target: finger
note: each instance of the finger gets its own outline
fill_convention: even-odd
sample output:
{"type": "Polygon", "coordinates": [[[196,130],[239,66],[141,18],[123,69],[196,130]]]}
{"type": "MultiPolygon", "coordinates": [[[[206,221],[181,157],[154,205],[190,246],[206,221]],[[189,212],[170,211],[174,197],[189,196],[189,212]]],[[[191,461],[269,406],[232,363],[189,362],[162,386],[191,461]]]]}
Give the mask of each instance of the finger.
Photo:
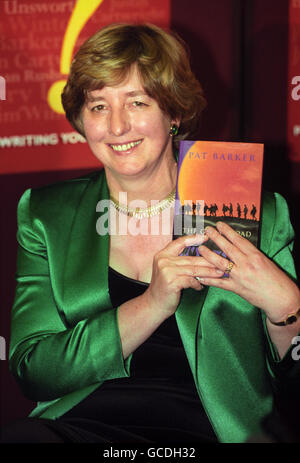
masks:
{"type": "Polygon", "coordinates": [[[224,275],[223,271],[214,267],[209,267],[207,266],[205,267],[197,265],[187,265],[176,269],[178,270],[177,271],[177,277],[184,275],[201,278],[204,277],[220,278],[224,275]]]}
{"type": "Polygon", "coordinates": [[[244,254],[248,254],[256,250],[256,247],[247,239],[243,237],[227,224],[223,222],[217,222],[216,226],[218,231],[224,236],[234,245],[244,253],[244,254]]]}
{"type": "Polygon", "coordinates": [[[221,235],[218,230],[212,227],[207,227],[206,230],[206,234],[210,240],[212,240],[223,252],[228,257],[235,262],[238,262],[245,254],[235,245],[230,242],[226,237],[221,235]]]}
{"type": "MultiPolygon", "coordinates": [[[[199,249],[199,253],[209,262],[215,267],[221,270],[225,273],[229,264],[229,260],[223,257],[216,252],[211,250],[206,246],[205,245],[201,245],[198,249],[199,249]]],[[[231,271],[232,272],[236,270],[234,265],[231,271]]]]}
{"type": "MultiPolygon", "coordinates": [[[[183,289],[188,288],[192,288],[198,290],[199,290],[203,289],[203,286],[200,280],[200,279],[193,277],[182,277],[180,284],[180,287],[183,289]]],[[[215,280],[213,279],[208,279],[213,281],[215,280]]],[[[205,280],[204,277],[203,280],[205,280]]]]}
{"type": "Polygon", "coordinates": [[[196,265],[214,268],[216,267],[211,263],[206,260],[202,255],[201,257],[195,256],[178,256],[176,257],[172,257],[170,258],[172,262],[176,265],[181,265],[179,266],[188,265],[196,265]]]}
{"type": "Polygon", "coordinates": [[[230,291],[235,292],[235,285],[233,281],[229,278],[217,278],[203,277],[199,277],[198,281],[201,285],[208,286],[218,287],[218,288],[230,291]]]}
{"type": "Polygon", "coordinates": [[[192,264],[182,266],[174,265],[174,263],[169,260],[163,259],[166,261],[159,264],[160,272],[164,279],[167,284],[171,284],[172,282],[177,281],[182,277],[186,276],[195,278],[196,277],[204,277],[221,278],[224,274],[224,272],[218,268],[214,266],[207,266],[192,264]]]}
{"type": "Polygon", "coordinates": [[[196,278],[192,277],[186,277],[182,282],[182,286],[181,284],[182,289],[191,288],[199,291],[203,289],[203,286],[196,278]]]}
{"type": "Polygon", "coordinates": [[[203,234],[197,234],[193,235],[185,235],[178,238],[169,243],[168,244],[162,251],[167,254],[171,256],[179,256],[179,255],[186,247],[191,246],[197,246],[207,241],[207,236],[203,234]]]}

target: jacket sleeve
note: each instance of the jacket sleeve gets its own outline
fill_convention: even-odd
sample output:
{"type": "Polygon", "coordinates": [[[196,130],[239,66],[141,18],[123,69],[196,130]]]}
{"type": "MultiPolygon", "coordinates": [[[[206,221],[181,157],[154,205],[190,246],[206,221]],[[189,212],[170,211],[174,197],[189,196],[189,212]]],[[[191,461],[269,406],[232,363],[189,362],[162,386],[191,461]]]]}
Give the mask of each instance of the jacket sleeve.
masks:
{"type": "MultiPolygon", "coordinates": [[[[293,248],[294,236],[293,228],[290,222],[288,207],[283,197],[275,192],[275,201],[273,201],[272,212],[273,219],[265,223],[265,227],[269,229],[264,238],[268,241],[268,245],[264,247],[268,250],[267,255],[296,282],[296,274],[292,252],[293,248]]],[[[262,316],[266,342],[267,365],[272,381],[276,396],[283,394],[292,394],[298,390],[297,395],[299,394],[300,380],[300,359],[296,353],[300,351],[297,347],[298,341],[300,344],[300,337],[296,336],[294,339],[295,343],[291,345],[284,357],[280,360],[276,347],[272,342],[267,329],[265,313],[261,311],[262,316]]]]}
{"type": "Polygon", "coordinates": [[[25,395],[35,401],[46,401],[58,398],[81,388],[113,378],[129,376],[130,356],[124,363],[117,320],[117,310],[99,310],[95,315],[79,321],[76,325],[70,328],[60,314],[53,295],[47,255],[47,244],[42,224],[32,215],[30,201],[31,191],[27,190],[21,198],[18,208],[18,254],[16,280],[17,281],[16,292],[11,317],[10,364],[10,368],[25,395]]]}

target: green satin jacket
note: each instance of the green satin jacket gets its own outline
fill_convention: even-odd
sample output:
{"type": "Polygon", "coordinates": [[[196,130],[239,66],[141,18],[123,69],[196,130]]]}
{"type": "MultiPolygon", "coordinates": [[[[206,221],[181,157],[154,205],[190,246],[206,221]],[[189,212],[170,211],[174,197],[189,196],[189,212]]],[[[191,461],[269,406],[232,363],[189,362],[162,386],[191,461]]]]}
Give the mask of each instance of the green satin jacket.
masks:
{"type": "MultiPolygon", "coordinates": [[[[54,419],[62,415],[93,391],[105,380],[130,376],[130,364],[132,356],[123,361],[116,311],[112,309],[108,287],[109,235],[100,236],[96,231],[97,220],[108,211],[96,212],[98,200],[110,198],[104,171],[98,171],[84,177],[25,192],[18,205],[18,252],[16,296],[12,311],[12,324],[10,350],[10,367],[24,394],[38,403],[30,416],[54,419]]],[[[278,366],[284,364],[285,377],[295,377],[296,362],[291,364],[289,352],[280,362],[268,336],[262,312],[235,294],[214,287],[199,292],[189,289],[183,291],[181,301],[175,314],[179,330],[200,398],[220,442],[243,442],[250,436],[260,431],[260,422],[272,409],[273,399],[272,384],[285,379],[277,376],[278,366]]],[[[261,232],[261,249],[281,266],[290,276],[296,277],[291,252],[293,233],[285,200],[279,194],[265,194],[263,202],[263,214],[261,232]]]]}

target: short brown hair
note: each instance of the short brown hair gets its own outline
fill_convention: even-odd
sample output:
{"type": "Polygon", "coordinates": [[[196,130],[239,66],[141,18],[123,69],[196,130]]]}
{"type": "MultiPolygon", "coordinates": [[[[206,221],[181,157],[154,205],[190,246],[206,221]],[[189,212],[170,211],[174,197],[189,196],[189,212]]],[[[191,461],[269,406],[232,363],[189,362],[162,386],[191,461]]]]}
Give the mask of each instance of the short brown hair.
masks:
{"type": "Polygon", "coordinates": [[[86,95],[88,91],[118,84],[123,81],[134,64],[136,64],[146,93],[158,102],[160,108],[173,119],[180,118],[181,122],[178,134],[175,138],[175,142],[188,137],[195,131],[198,125],[200,115],[206,104],[201,86],[191,70],[188,53],[185,43],[175,34],[166,32],[162,29],[152,24],[142,24],[138,25],[126,24],[112,24],[103,28],[87,40],[79,49],[72,63],[69,78],[62,94],[62,103],[69,121],[78,132],[84,135],[80,114],[86,99],[86,95]]]}

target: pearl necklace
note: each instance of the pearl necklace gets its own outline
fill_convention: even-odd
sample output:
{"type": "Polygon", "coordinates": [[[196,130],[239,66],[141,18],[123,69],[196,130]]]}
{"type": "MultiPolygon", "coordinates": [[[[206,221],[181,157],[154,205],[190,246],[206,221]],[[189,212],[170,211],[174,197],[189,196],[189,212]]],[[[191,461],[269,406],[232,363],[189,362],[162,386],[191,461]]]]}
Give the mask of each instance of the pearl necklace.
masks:
{"type": "Polygon", "coordinates": [[[148,218],[153,216],[158,215],[164,210],[172,205],[175,201],[175,197],[176,189],[174,189],[167,197],[159,202],[153,206],[148,207],[143,209],[139,208],[131,208],[120,204],[114,197],[110,197],[111,202],[115,209],[121,213],[126,215],[137,219],[148,218]]]}

